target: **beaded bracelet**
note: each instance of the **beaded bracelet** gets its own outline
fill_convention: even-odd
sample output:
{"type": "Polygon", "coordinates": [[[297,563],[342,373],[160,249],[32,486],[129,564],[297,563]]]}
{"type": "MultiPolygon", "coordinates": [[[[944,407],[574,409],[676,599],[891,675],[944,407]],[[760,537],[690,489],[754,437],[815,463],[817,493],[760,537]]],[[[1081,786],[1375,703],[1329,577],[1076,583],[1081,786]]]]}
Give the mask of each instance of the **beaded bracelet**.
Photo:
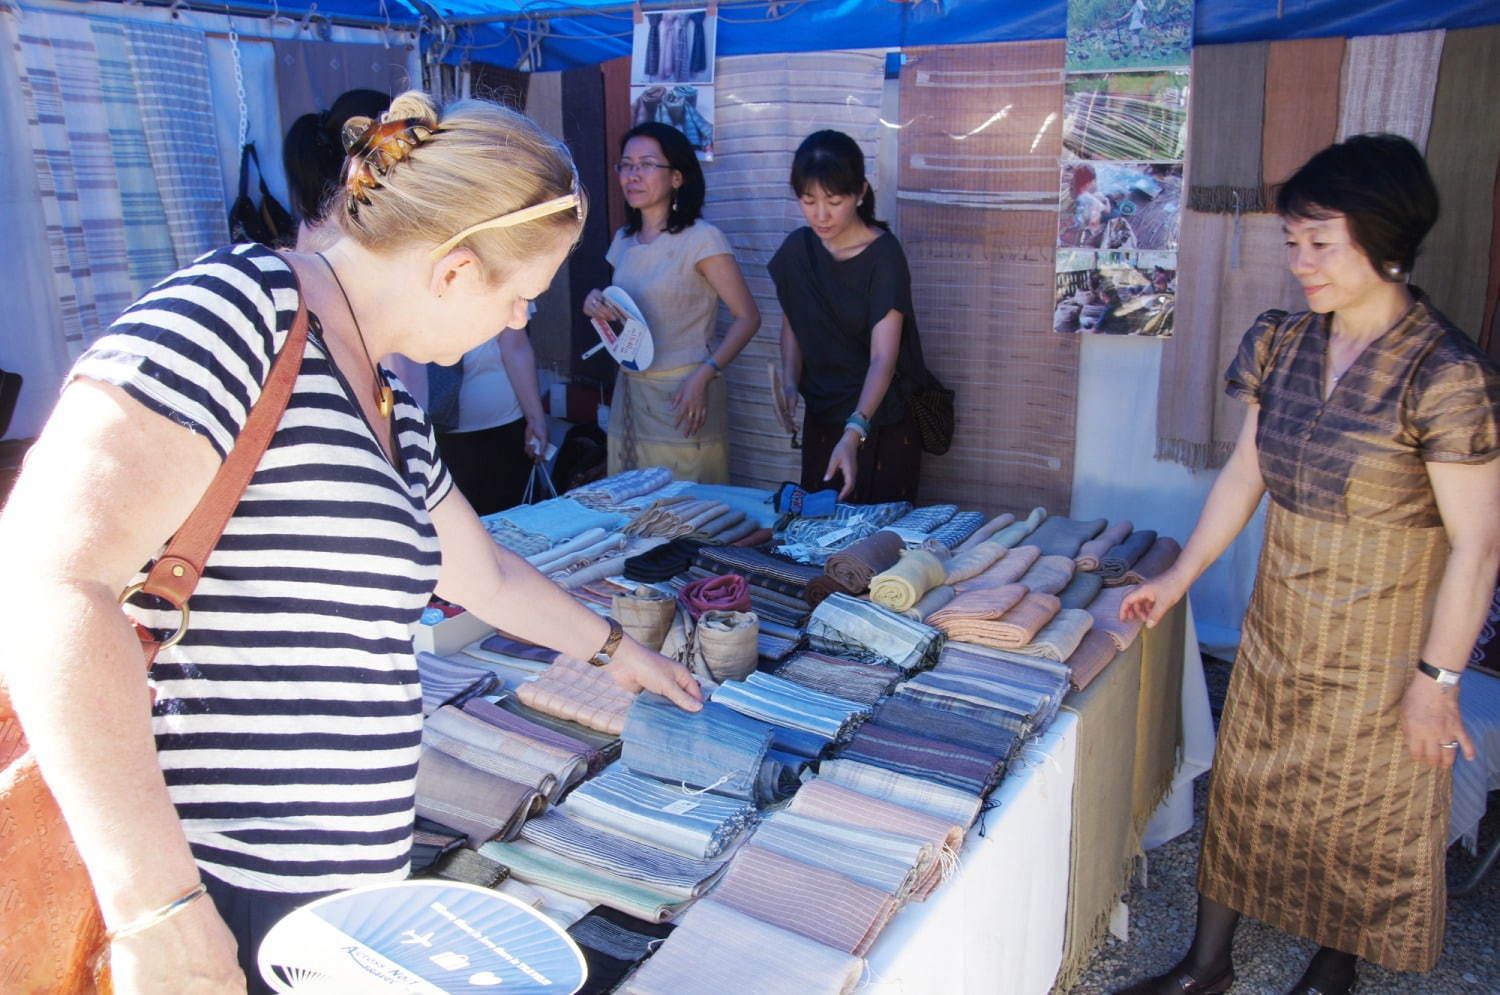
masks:
{"type": "Polygon", "coordinates": [[[714,370],[716,375],[722,375],[724,371],[721,366],[717,363],[711,355],[706,357],[703,362],[710,366],[714,370]]]}
{"type": "Polygon", "coordinates": [[[195,887],[171,902],[124,925],[106,932],[104,939],[105,944],[142,932],[164,921],[194,901],[207,893],[207,885],[200,881],[195,887]]]}

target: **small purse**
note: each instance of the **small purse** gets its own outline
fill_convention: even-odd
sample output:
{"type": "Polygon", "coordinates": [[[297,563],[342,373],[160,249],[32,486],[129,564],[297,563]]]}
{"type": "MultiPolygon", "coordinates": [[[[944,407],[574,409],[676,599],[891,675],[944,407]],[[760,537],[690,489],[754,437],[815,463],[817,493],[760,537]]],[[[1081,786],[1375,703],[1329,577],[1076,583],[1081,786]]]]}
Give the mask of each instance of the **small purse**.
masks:
{"type": "Polygon", "coordinates": [[[955,403],[955,392],[945,387],[928,372],[928,385],[914,389],[909,395],[908,403],[917,427],[923,451],[933,455],[943,455],[950,449],[956,426],[955,403]]]}
{"type": "MultiPolygon", "coordinates": [[[[0,955],[6,991],[73,995],[110,990],[107,966],[96,972],[106,932],[89,877],[69,830],[25,740],[8,693],[0,686],[0,834],[0,866],[7,868],[0,882],[0,955]]],[[[149,674],[158,650],[176,643],[188,629],[188,599],[279,424],[300,370],[308,331],[307,313],[304,305],[232,449],[202,498],[141,582],[131,585],[119,596],[121,604],[140,592],[163,598],[181,613],[180,629],[164,641],[132,620],[149,674]]]]}
{"type": "Polygon", "coordinates": [[[257,242],[272,247],[290,248],[295,242],[297,235],[296,223],[289,213],[270,192],[261,169],[254,143],[248,143],[242,148],[240,169],[239,192],[228,214],[231,239],[235,244],[257,242]],[[252,160],[257,174],[260,194],[260,202],[257,206],[249,194],[249,173],[252,160]]]}

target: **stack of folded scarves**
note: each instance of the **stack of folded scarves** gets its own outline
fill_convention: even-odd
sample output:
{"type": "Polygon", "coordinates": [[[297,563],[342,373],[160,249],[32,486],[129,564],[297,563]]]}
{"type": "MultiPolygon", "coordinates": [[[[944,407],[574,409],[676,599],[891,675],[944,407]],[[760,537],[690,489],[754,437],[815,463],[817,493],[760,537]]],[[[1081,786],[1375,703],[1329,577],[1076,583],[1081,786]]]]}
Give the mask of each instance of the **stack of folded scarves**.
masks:
{"type": "Polygon", "coordinates": [[[1075,562],[1071,557],[1058,555],[1041,555],[1017,582],[1035,592],[1055,595],[1067,587],[1072,578],[1076,568],[1075,562]]]}
{"type": "Polygon", "coordinates": [[[833,554],[880,531],[911,510],[912,506],[907,501],[873,505],[837,505],[832,516],[817,518],[796,518],[781,531],[777,552],[800,563],[821,566],[833,554]]]}
{"type": "Polygon", "coordinates": [[[999,587],[964,590],[927,619],[928,624],[945,632],[950,639],[998,648],[1013,649],[1030,643],[1062,607],[1054,595],[1031,592],[1022,585],[1014,583],[999,587]]]}
{"type": "Polygon", "coordinates": [[[843,742],[868,712],[867,706],[824,692],[812,690],[790,680],[759,672],[751,672],[745,680],[725,683],[714,693],[713,701],[754,719],[779,727],[810,732],[830,742],[843,742]]]}
{"type": "Polygon", "coordinates": [[[1004,726],[991,721],[983,721],[911,696],[898,695],[880,703],[873,719],[888,728],[931,738],[969,748],[1003,763],[1009,760],[1023,739],[1014,725],[1004,726]]]}
{"type": "Polygon", "coordinates": [[[686,712],[662,696],[643,691],[631,707],[623,732],[622,761],[632,772],[671,784],[747,801],[758,806],[784,797],[797,787],[781,763],[767,756],[774,736],[773,728],[714,701],[707,702],[699,712],[686,712]]]}
{"type": "Polygon", "coordinates": [[[909,899],[919,886],[927,887],[942,879],[940,872],[935,875],[941,852],[927,840],[890,832],[878,827],[831,821],[786,809],[769,816],[757,828],[751,840],[753,846],[814,866],[838,872],[862,884],[880,889],[900,901],[909,899]]]}
{"type": "Polygon", "coordinates": [[[446,706],[435,711],[424,723],[422,737],[424,749],[437,749],[468,764],[534,788],[551,802],[584,778],[587,772],[586,760],[578,754],[494,726],[472,713],[463,711],[453,706],[446,706]]]}
{"type": "Polygon", "coordinates": [[[419,755],[415,788],[415,807],[418,815],[465,833],[471,847],[495,837],[513,838],[525,819],[545,808],[545,798],[535,789],[470,765],[441,751],[424,747],[419,755]]]}
{"type": "Polygon", "coordinates": [[[1051,703],[1035,692],[1006,685],[1003,681],[965,673],[940,674],[934,671],[900,685],[893,701],[906,700],[1003,729],[1023,738],[1032,733],[1038,716],[1052,707],[1051,703]]]}
{"type": "Polygon", "coordinates": [[[843,594],[834,594],[821,603],[809,618],[806,631],[812,649],[863,661],[891,665],[906,674],[929,667],[935,662],[944,642],[944,635],[936,629],[843,594]]]}
{"type": "Polygon", "coordinates": [[[902,773],[869,763],[848,759],[839,758],[824,761],[820,766],[817,780],[828,781],[864,794],[967,827],[977,819],[983,800],[980,794],[949,787],[919,776],[902,773]]]}
{"type": "Polygon", "coordinates": [[[614,877],[686,899],[697,898],[710,886],[725,866],[725,860],[690,857],[631,838],[568,815],[568,806],[564,805],[527,822],[522,828],[519,838],[565,859],[614,877]]]}
{"type": "Polygon", "coordinates": [[[461,660],[418,651],[416,658],[422,693],[422,714],[427,715],[447,704],[462,704],[470,699],[496,693],[503,688],[504,682],[492,670],[461,660]]]}
{"type": "Polygon", "coordinates": [[[1003,513],[985,522],[968,537],[952,549],[955,553],[966,550],[988,540],[1004,528],[1015,522],[1015,515],[1008,513],[1003,513]]]}
{"type": "Polygon", "coordinates": [[[1003,775],[1004,759],[994,755],[993,750],[967,746],[884,725],[877,719],[864,724],[841,750],[839,756],[928,780],[980,796],[987,794],[1003,775]]]}
{"type": "Polygon", "coordinates": [[[618,989],[623,995],[682,995],[689,992],[720,992],[738,995],[850,995],[861,978],[863,962],[860,958],[746,914],[711,897],[697,903],[678,921],[676,930],[651,958],[618,989]]]}
{"type": "Polygon", "coordinates": [[[1059,516],[1046,518],[1026,539],[1027,543],[1038,546],[1044,556],[1057,555],[1073,558],[1079,554],[1080,549],[1085,543],[1099,535],[1109,523],[1104,519],[1081,521],[1059,516]]]}
{"type": "MultiPolygon", "coordinates": [[[[607,763],[617,759],[620,747],[619,735],[600,731],[555,715],[531,708],[512,696],[499,699],[496,703],[504,711],[535,725],[543,727],[584,743],[601,754],[607,763]]],[[[474,707],[481,699],[476,699],[465,705],[466,710],[474,707]]]]}
{"type": "Polygon", "coordinates": [[[1161,536],[1156,539],[1151,546],[1120,579],[1118,583],[1129,584],[1141,583],[1156,578],[1174,565],[1181,552],[1181,546],[1171,537],[1161,536]]]}
{"type": "MultiPolygon", "coordinates": [[[[960,593],[970,590],[998,587],[1018,582],[1040,558],[1040,550],[1034,546],[1027,545],[1010,548],[1008,552],[980,570],[977,574],[949,581],[960,593]]],[[[961,557],[978,551],[972,550],[950,559],[950,566],[961,557]]]]}
{"type": "Polygon", "coordinates": [[[1094,624],[1094,618],[1088,611],[1081,609],[1060,609],[1028,643],[1016,648],[1016,652],[1026,655],[1036,656],[1059,662],[1067,662],[1094,624]]]}
{"type": "Polygon", "coordinates": [[[1035,720],[1038,729],[1044,729],[1052,720],[1067,694],[1070,674],[1067,666],[1047,659],[1006,651],[954,642],[950,642],[945,648],[935,671],[954,676],[975,676],[1002,681],[1009,687],[1043,696],[1035,720]]]}
{"type": "Polygon", "coordinates": [[[890,527],[904,534],[914,534],[928,535],[953,518],[958,511],[957,506],[952,504],[939,504],[914,508],[899,518],[890,523],[890,527]]]}
{"type": "Polygon", "coordinates": [[[759,587],[799,600],[808,582],[821,573],[819,569],[800,564],[757,550],[731,546],[703,546],[695,554],[694,564],[713,575],[732,573],[743,575],[752,588],[759,587]]]}
{"type": "Polygon", "coordinates": [[[624,528],[624,533],[629,536],[667,538],[690,537],[727,542],[747,534],[756,528],[755,522],[746,519],[744,514],[721,502],[695,500],[681,495],[657,501],[630,521],[624,528]]]}
{"type": "Polygon", "coordinates": [[[554,546],[554,541],[547,536],[520,528],[509,521],[496,514],[482,517],[480,520],[495,543],[520,556],[524,557],[544,552],[554,546]]]}
{"type": "Polygon", "coordinates": [[[1157,538],[1157,533],[1152,530],[1137,530],[1100,557],[1098,571],[1105,579],[1107,584],[1112,581],[1121,579],[1150,548],[1157,538]]]}
{"type": "Polygon", "coordinates": [[[591,509],[608,510],[661,490],[673,482],[672,473],[666,466],[638,468],[603,478],[571,490],[564,495],[591,509]]]}
{"type": "Polygon", "coordinates": [[[1134,590],[1133,586],[1105,587],[1088,606],[1087,611],[1093,621],[1093,627],[1109,637],[1116,651],[1122,651],[1128,648],[1141,633],[1144,622],[1137,620],[1121,620],[1120,611],[1123,601],[1134,590]]]}
{"type": "Polygon", "coordinates": [[[1024,519],[1016,521],[998,530],[992,537],[995,542],[1008,547],[1013,547],[1018,545],[1040,526],[1047,516],[1045,509],[1037,506],[1024,519]]]}
{"type": "Polygon", "coordinates": [[[1081,571],[1093,572],[1099,569],[1101,558],[1130,535],[1134,529],[1132,521],[1122,519],[1111,523],[1096,536],[1083,543],[1076,555],[1077,568],[1081,571]]]}
{"type": "Polygon", "coordinates": [[[585,960],[587,984],[582,991],[598,993],[611,991],[676,928],[672,923],[651,923],[603,906],[598,906],[568,928],[567,932],[582,952],[585,960]]]}
{"type": "MultiPolygon", "coordinates": [[[[488,889],[495,889],[508,878],[509,872],[507,868],[469,848],[463,847],[449,853],[429,867],[422,876],[437,879],[469,884],[488,889]]],[[[415,865],[413,871],[415,877],[415,865]]]]}
{"type": "Polygon", "coordinates": [[[706,611],[712,610],[745,612],[752,610],[748,584],[743,576],[732,574],[712,576],[689,582],[678,593],[678,604],[695,620],[706,611]]]}
{"type": "Polygon", "coordinates": [[[902,676],[901,672],[889,665],[862,663],[808,650],[790,657],[775,672],[777,676],[811,689],[864,705],[871,705],[889,693],[892,687],[902,676]]]}
{"type": "Polygon", "coordinates": [[[568,814],[648,844],[696,858],[715,858],[735,843],[757,819],[757,808],[750,802],[667,783],[634,773],[618,762],[576,788],[565,803],[568,814]]]}
{"type": "Polygon", "coordinates": [[[501,730],[523,737],[532,743],[550,747],[560,754],[572,754],[583,765],[586,777],[595,774],[608,762],[604,756],[604,752],[594,745],[554,729],[532,722],[481,698],[464,703],[464,711],[501,730]]]}
{"type": "Polygon", "coordinates": [[[664,582],[687,571],[702,542],[693,539],[677,538],[646,552],[628,558],[623,568],[625,577],[630,580],[646,583],[664,582]]]}
{"type": "Polygon", "coordinates": [[[611,874],[563,856],[547,848],[522,840],[511,842],[491,841],[478,848],[480,854],[507,867],[512,877],[530,885],[553,889],[585,901],[588,905],[601,904],[647,921],[659,922],[672,918],[690,898],[611,874]]]}
{"type": "Polygon", "coordinates": [[[546,536],[555,545],[566,541],[595,528],[603,529],[607,533],[616,531],[628,521],[624,515],[593,510],[569,498],[556,498],[534,504],[517,506],[495,514],[520,530],[546,536]]]}
{"type": "Polygon", "coordinates": [[[985,524],[985,516],[978,511],[959,512],[929,534],[929,540],[941,544],[948,549],[956,549],[985,524]]]}
{"type": "Polygon", "coordinates": [[[531,708],[611,735],[619,735],[625,726],[625,717],[634,698],[600,669],[560,653],[553,664],[533,681],[520,685],[514,693],[521,702],[531,708]]]}

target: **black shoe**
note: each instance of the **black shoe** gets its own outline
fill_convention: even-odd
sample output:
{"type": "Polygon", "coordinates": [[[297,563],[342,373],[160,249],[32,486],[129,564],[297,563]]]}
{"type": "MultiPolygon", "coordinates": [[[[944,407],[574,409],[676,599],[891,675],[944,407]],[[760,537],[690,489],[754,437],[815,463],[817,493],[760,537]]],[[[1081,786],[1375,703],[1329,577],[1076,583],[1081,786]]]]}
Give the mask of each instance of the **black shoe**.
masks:
{"type": "Polygon", "coordinates": [[[1189,973],[1183,961],[1164,974],[1150,978],[1116,991],[1113,995],[1221,995],[1229,990],[1233,983],[1234,975],[1232,968],[1227,969],[1218,977],[1204,981],[1196,978],[1189,973]]]}
{"type": "Polygon", "coordinates": [[[1349,995],[1353,990],[1357,980],[1357,971],[1352,964],[1347,972],[1322,969],[1316,957],[1296,984],[1287,995],[1349,995]]]}

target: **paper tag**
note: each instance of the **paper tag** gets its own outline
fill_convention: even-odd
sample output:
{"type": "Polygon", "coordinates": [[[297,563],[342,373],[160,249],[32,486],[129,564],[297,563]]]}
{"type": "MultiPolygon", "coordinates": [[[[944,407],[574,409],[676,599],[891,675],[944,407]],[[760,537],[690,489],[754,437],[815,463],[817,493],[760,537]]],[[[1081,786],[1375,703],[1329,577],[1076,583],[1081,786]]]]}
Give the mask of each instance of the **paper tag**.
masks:
{"type": "Polygon", "coordinates": [[[928,538],[929,533],[914,529],[886,526],[883,531],[889,531],[899,535],[908,546],[919,546],[928,538]]]}
{"type": "Polygon", "coordinates": [[[826,547],[832,545],[854,534],[854,529],[847,527],[843,527],[832,531],[823,535],[818,541],[818,545],[826,547]]]}
{"type": "Polygon", "coordinates": [[[627,592],[634,591],[637,587],[644,586],[636,582],[631,581],[622,575],[615,575],[603,578],[603,582],[627,592]]]}
{"type": "Polygon", "coordinates": [[[672,814],[685,814],[699,807],[699,803],[686,799],[680,799],[662,807],[662,811],[672,814]]]}

